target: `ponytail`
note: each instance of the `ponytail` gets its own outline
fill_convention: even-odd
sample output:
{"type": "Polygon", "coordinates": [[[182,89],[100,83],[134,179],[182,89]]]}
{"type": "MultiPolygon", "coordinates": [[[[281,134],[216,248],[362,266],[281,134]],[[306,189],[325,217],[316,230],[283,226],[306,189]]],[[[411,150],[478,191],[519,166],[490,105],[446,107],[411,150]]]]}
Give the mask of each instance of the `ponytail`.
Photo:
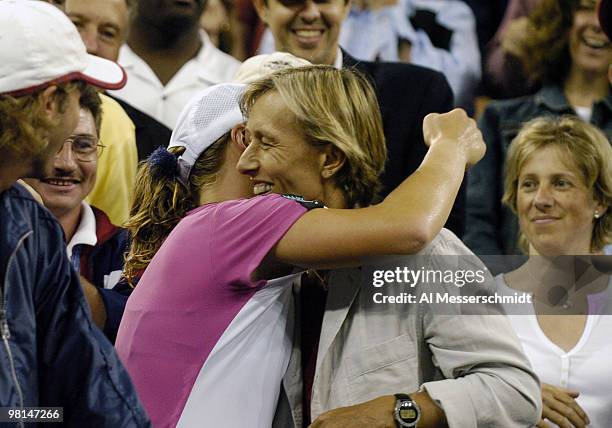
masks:
{"type": "Polygon", "coordinates": [[[200,193],[202,188],[213,183],[224,161],[229,133],[216,141],[201,154],[193,167],[186,187],[179,181],[177,158],[185,151],[185,147],[174,147],[169,149],[159,148],[146,161],[141,163],[137,172],[134,199],[129,218],[124,225],[129,230],[131,243],[129,251],[126,256],[124,275],[132,286],[134,281],[148,265],[166,238],[186,213],[200,205],[200,193]]]}

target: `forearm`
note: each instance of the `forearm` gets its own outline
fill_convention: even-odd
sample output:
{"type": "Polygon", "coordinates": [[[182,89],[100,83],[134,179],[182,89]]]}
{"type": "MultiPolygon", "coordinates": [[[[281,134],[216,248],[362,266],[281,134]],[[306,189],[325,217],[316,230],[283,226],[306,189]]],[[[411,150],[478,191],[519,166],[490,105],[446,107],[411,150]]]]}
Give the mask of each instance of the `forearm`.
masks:
{"type": "Polygon", "coordinates": [[[431,241],[439,232],[446,222],[453,206],[464,176],[466,165],[465,153],[453,142],[441,142],[430,148],[420,167],[395,190],[387,196],[381,204],[381,208],[391,208],[397,215],[396,220],[414,229],[415,235],[426,242],[431,241]]]}

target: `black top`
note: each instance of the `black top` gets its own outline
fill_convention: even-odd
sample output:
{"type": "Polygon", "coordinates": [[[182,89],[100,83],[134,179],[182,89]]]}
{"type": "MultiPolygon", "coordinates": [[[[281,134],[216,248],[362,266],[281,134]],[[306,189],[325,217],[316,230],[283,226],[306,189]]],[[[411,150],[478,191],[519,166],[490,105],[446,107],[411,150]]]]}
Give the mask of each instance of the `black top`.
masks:
{"type": "Polygon", "coordinates": [[[145,160],[155,149],[161,146],[167,147],[169,143],[172,131],[164,125],[152,117],[141,111],[124,101],[111,95],[107,94],[120,104],[135,125],[136,142],[139,161],[145,160]]]}
{"type": "MultiPolygon", "coordinates": [[[[370,78],[376,92],[382,116],[384,132],[388,151],[388,157],[381,179],[383,186],[382,196],[385,196],[398,186],[405,178],[416,170],[422,161],[428,149],[424,142],[422,128],[423,118],[431,112],[444,113],[453,109],[453,95],[446,79],[441,73],[419,66],[402,63],[359,61],[343,51],[343,67],[356,69],[370,78]]],[[[445,227],[461,238],[463,234],[465,223],[465,179],[445,227]]]]}

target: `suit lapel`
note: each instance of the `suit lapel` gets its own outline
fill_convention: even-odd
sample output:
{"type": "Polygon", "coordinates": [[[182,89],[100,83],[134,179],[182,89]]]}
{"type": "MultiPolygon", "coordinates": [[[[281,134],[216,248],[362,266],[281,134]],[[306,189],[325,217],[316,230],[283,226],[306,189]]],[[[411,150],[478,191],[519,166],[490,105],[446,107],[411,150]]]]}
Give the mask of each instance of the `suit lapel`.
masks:
{"type": "Polygon", "coordinates": [[[361,62],[347,53],[344,49],[341,49],[342,55],[342,67],[345,68],[354,68],[361,69],[361,62]]]}
{"type": "Polygon", "coordinates": [[[349,310],[360,288],[360,282],[361,270],[356,268],[331,271],[329,278],[329,291],[322,326],[318,349],[315,380],[316,383],[320,367],[331,347],[333,342],[345,320],[349,310]]]}

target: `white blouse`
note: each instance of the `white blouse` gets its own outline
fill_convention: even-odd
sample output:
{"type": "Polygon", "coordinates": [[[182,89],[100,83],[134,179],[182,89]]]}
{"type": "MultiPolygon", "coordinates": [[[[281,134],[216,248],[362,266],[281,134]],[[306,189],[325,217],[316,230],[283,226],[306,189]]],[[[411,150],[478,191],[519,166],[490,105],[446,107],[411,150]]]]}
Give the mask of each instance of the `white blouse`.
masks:
{"type": "MultiPolygon", "coordinates": [[[[536,374],[540,377],[541,382],[578,391],[581,395],[575,400],[586,412],[591,422],[590,427],[597,428],[612,428],[612,315],[588,315],[584,332],[575,346],[568,353],[551,341],[541,329],[532,307],[532,313],[525,315],[509,315],[510,321],[536,374]]],[[[501,274],[495,277],[498,291],[511,294],[517,291],[507,286],[501,274]]],[[[612,290],[612,278],[606,291],[612,290]]]]}

